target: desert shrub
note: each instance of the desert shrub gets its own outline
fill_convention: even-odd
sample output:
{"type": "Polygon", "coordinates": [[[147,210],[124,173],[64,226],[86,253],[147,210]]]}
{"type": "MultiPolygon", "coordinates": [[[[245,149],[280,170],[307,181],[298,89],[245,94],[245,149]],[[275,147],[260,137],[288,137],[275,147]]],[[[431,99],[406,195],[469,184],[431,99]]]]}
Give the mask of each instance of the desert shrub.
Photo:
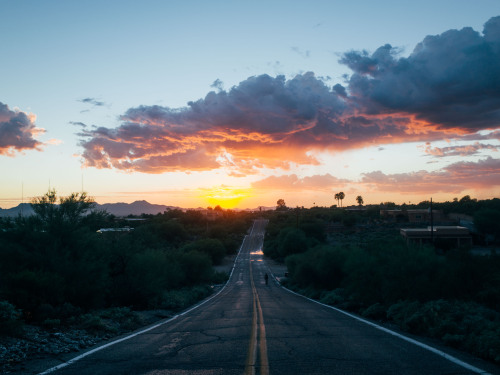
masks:
{"type": "Polygon", "coordinates": [[[336,289],[331,291],[326,291],[322,293],[321,294],[320,298],[320,302],[326,304],[334,306],[345,302],[346,298],[345,291],[346,290],[339,288],[336,289]]]}
{"type": "Polygon", "coordinates": [[[313,287],[320,290],[331,290],[340,287],[341,283],[345,276],[343,270],[343,266],[346,256],[345,252],[340,248],[333,248],[326,246],[320,246],[301,254],[295,254],[287,257],[285,261],[292,281],[299,287],[313,287]]]}
{"type": "Polygon", "coordinates": [[[225,283],[228,279],[229,277],[228,273],[224,272],[214,272],[212,276],[212,280],[211,280],[213,284],[221,284],[225,283]]]}
{"type": "Polygon", "coordinates": [[[371,319],[381,320],[385,320],[387,312],[387,310],[385,306],[378,302],[361,311],[361,315],[364,317],[371,319]]]}
{"type": "Polygon", "coordinates": [[[143,308],[157,306],[164,291],[178,286],[179,282],[184,277],[184,273],[179,263],[166,253],[160,250],[149,250],[144,252],[136,254],[131,258],[126,271],[130,288],[131,302],[137,307],[143,308]]]}
{"type": "Polygon", "coordinates": [[[472,302],[438,300],[436,301],[429,301],[423,304],[415,301],[401,301],[391,306],[387,312],[387,318],[399,325],[402,329],[412,333],[424,335],[442,340],[446,344],[472,353],[483,358],[500,363],[500,314],[494,311],[472,302]]]}
{"type": "Polygon", "coordinates": [[[99,316],[103,319],[108,320],[119,326],[121,330],[132,330],[137,328],[143,323],[141,319],[138,314],[134,312],[128,307],[115,307],[100,311],[99,316]]]}
{"type": "Polygon", "coordinates": [[[189,288],[184,288],[176,290],[168,291],[163,294],[161,304],[161,308],[177,311],[184,309],[207,297],[212,293],[212,289],[206,285],[204,286],[196,286],[189,288]]]}
{"type": "Polygon", "coordinates": [[[6,275],[6,280],[7,288],[5,292],[8,299],[32,316],[36,308],[43,303],[54,305],[60,304],[64,298],[65,281],[63,277],[57,274],[41,270],[24,270],[6,275]]]}
{"type": "Polygon", "coordinates": [[[222,261],[226,254],[226,250],[223,244],[219,239],[202,239],[191,243],[183,247],[183,252],[188,252],[195,251],[209,255],[213,264],[218,266],[222,261]]]}
{"type": "Polygon", "coordinates": [[[82,309],[73,305],[68,302],[66,302],[57,308],[57,317],[63,321],[63,322],[75,317],[76,317],[82,314],[82,309]]]}
{"type": "Polygon", "coordinates": [[[181,253],[178,255],[180,264],[185,275],[185,281],[184,285],[193,285],[211,281],[214,271],[212,267],[211,259],[208,254],[195,251],[190,251],[186,253],[181,253]]]}
{"type": "Polygon", "coordinates": [[[22,312],[13,305],[7,301],[0,301],[0,335],[16,336],[21,334],[23,330],[22,312]]]}
{"type": "MultiPolygon", "coordinates": [[[[80,327],[86,330],[94,333],[110,331],[109,328],[101,317],[92,313],[88,313],[81,316],[79,320],[80,324],[79,323],[80,327]]],[[[110,330],[113,332],[116,330],[110,330]]]]}
{"type": "Polygon", "coordinates": [[[47,328],[52,329],[59,327],[61,324],[61,323],[60,319],[45,319],[42,323],[43,326],[47,328]]]}
{"type": "Polygon", "coordinates": [[[413,317],[420,307],[420,303],[417,301],[400,301],[390,306],[387,312],[387,318],[397,324],[398,324],[401,329],[405,330],[409,330],[407,323],[410,318],[413,317]]]}
{"type": "Polygon", "coordinates": [[[40,322],[47,320],[55,319],[58,315],[56,310],[51,304],[45,303],[43,303],[37,307],[34,312],[33,317],[35,321],[40,322]]]}

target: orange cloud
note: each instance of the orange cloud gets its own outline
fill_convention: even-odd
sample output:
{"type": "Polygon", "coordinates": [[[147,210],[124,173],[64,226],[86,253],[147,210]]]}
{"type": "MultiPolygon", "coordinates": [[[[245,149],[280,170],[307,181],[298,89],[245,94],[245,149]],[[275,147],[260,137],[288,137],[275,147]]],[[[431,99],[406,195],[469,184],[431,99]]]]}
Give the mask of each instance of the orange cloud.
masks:
{"type": "Polygon", "coordinates": [[[308,176],[299,178],[295,173],[290,175],[272,176],[252,183],[252,188],[266,190],[285,190],[289,191],[293,190],[298,191],[312,190],[317,191],[330,191],[334,188],[348,184],[352,181],[337,178],[329,174],[308,176]]]}
{"type": "Polygon", "coordinates": [[[426,145],[424,150],[426,154],[436,157],[453,156],[469,156],[478,154],[482,150],[487,150],[498,151],[500,146],[493,145],[489,144],[482,144],[478,142],[471,145],[452,146],[439,148],[440,147],[433,147],[429,144],[426,145]]]}
{"type": "Polygon", "coordinates": [[[380,171],[365,173],[360,182],[374,190],[385,192],[395,192],[404,194],[427,193],[452,193],[456,194],[468,189],[476,189],[478,190],[489,189],[500,185],[500,159],[494,159],[490,157],[476,162],[460,162],[452,164],[439,171],[430,172],[421,170],[417,172],[394,174],[387,175],[380,171]]]}
{"type": "MultiPolygon", "coordinates": [[[[287,80],[284,76],[271,77],[265,74],[248,78],[225,92],[220,81],[214,82],[215,91],[210,92],[202,99],[188,103],[187,107],[176,109],[159,106],[141,106],[127,110],[121,117],[121,125],[113,129],[103,127],[85,128],[81,131],[84,164],[88,166],[154,173],[225,168],[231,175],[239,176],[254,173],[263,168],[289,168],[292,164],[313,165],[319,162],[311,155],[315,150],[335,152],[368,146],[409,142],[426,142],[443,139],[472,137],[479,141],[478,132],[491,129],[497,138],[500,121],[500,38],[500,17],[493,17],[486,23],[482,34],[471,29],[453,30],[424,38],[407,58],[398,56],[399,50],[387,44],[379,48],[373,53],[353,51],[344,54],[339,61],[353,71],[345,87],[339,84],[330,87],[310,71],[287,80]]],[[[95,99],[87,98],[91,104],[95,99]]]]}

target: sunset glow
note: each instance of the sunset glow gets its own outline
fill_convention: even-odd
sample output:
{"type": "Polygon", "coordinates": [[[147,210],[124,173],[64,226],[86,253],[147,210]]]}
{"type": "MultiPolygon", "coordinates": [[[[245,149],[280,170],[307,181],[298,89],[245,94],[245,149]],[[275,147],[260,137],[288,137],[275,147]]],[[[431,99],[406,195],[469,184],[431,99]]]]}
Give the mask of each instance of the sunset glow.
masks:
{"type": "Polygon", "coordinates": [[[209,190],[203,197],[206,201],[208,205],[212,207],[219,206],[226,209],[231,209],[240,206],[243,200],[251,196],[251,189],[246,189],[236,188],[224,186],[216,187],[209,190]]]}
{"type": "Polygon", "coordinates": [[[355,197],[361,195],[366,205],[389,201],[399,203],[429,199],[451,200],[468,194],[481,200],[500,196],[500,1],[481,0],[481,5],[450,0],[395,6],[393,1],[347,3],[316,1],[292,6],[286,1],[242,3],[212,2],[159,2],[147,0],[140,4],[116,2],[60,3],[50,0],[45,4],[30,2],[25,8],[13,1],[3,5],[6,16],[0,28],[3,51],[0,102],[0,208],[10,208],[54,188],[62,195],[85,190],[100,203],[144,201],[185,208],[209,207],[238,208],[274,207],[278,199],[285,199],[288,206],[332,206],[335,192],[346,192],[345,205],[356,204],[355,197]],[[22,32],[15,32],[20,16],[24,19],[22,32]]]}

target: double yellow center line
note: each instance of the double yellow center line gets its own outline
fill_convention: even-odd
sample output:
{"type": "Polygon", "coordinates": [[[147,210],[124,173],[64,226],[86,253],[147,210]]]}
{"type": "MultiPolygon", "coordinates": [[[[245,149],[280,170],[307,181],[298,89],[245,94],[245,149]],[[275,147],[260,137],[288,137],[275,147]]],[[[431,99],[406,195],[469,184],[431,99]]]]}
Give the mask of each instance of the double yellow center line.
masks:
{"type": "Polygon", "coordinates": [[[253,296],[253,303],[252,326],[251,334],[245,369],[245,375],[255,375],[257,355],[257,347],[259,347],[260,370],[259,375],[269,375],[269,369],[267,351],[266,335],[265,326],[263,318],[263,314],[258,294],[255,285],[252,272],[252,262],[250,258],[250,279],[253,296]]]}

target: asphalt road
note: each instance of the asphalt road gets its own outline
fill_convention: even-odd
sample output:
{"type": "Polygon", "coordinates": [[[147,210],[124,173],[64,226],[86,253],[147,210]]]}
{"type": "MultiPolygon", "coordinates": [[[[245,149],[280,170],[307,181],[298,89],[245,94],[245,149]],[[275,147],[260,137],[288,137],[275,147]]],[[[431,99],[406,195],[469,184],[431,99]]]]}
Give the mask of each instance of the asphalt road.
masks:
{"type": "Polygon", "coordinates": [[[476,360],[472,362],[473,369],[469,369],[439,355],[328,307],[323,306],[291,293],[278,285],[271,276],[267,286],[263,275],[271,272],[263,260],[261,251],[266,221],[256,221],[250,235],[246,236],[228,284],[218,295],[202,305],[155,328],[87,355],[53,372],[58,375],[81,374],[134,374],[147,375],[174,374],[396,374],[475,374],[484,364],[490,373],[497,373],[494,366],[476,360]]]}

